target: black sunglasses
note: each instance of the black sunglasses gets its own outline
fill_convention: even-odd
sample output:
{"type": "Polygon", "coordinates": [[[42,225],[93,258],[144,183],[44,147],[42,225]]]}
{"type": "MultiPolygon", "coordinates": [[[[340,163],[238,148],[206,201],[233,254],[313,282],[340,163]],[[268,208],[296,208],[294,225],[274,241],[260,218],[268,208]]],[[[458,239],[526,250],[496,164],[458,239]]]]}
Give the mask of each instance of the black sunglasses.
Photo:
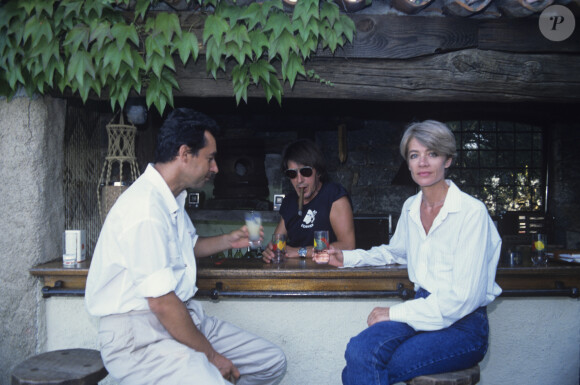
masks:
{"type": "Polygon", "coordinates": [[[285,172],[286,177],[290,178],[288,179],[293,179],[297,177],[299,171],[302,176],[304,177],[308,177],[312,176],[313,172],[313,171],[312,167],[308,166],[304,167],[299,169],[300,170],[292,169],[287,169],[285,172]]]}

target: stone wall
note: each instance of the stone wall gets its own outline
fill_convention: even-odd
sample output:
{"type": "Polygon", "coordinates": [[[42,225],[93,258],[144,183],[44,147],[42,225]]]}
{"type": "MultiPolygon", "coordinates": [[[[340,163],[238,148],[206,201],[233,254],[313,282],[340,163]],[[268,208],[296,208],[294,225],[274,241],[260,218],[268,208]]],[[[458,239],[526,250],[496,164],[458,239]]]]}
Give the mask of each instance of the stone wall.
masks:
{"type": "Polygon", "coordinates": [[[9,384],[11,369],[22,360],[44,349],[46,343],[45,302],[41,297],[41,283],[27,272],[34,265],[55,259],[61,251],[61,235],[64,228],[64,202],[62,188],[62,149],[64,126],[65,101],[49,98],[37,98],[17,97],[9,102],[5,99],[0,99],[0,305],[0,384],[9,384]]]}

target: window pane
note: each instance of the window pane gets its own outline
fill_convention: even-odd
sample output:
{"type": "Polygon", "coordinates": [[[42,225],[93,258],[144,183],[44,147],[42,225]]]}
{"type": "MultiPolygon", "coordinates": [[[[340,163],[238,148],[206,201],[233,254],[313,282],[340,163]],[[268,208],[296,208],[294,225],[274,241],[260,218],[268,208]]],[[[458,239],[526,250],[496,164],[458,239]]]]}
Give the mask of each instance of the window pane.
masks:
{"type": "Polygon", "coordinates": [[[530,151],[517,151],[513,154],[515,154],[515,162],[514,166],[520,168],[524,168],[527,166],[532,166],[532,158],[531,156],[532,152],[530,151]]]}
{"type": "Polygon", "coordinates": [[[543,192],[545,188],[544,171],[543,133],[542,128],[523,123],[499,121],[453,121],[450,125],[457,139],[457,159],[449,175],[465,192],[479,198],[486,204],[492,215],[496,215],[504,211],[520,211],[541,210],[544,198],[543,192]]]}
{"type": "Polygon", "coordinates": [[[496,152],[494,151],[485,151],[480,153],[481,168],[482,167],[495,167],[496,165],[496,152]]]}
{"type": "Polygon", "coordinates": [[[514,148],[514,134],[512,133],[500,133],[498,134],[497,147],[499,149],[506,149],[510,150],[514,148]]]}
{"type": "Polygon", "coordinates": [[[510,151],[502,151],[497,153],[497,158],[498,156],[497,162],[497,166],[502,168],[511,167],[513,166],[513,159],[514,153],[510,151]]]}

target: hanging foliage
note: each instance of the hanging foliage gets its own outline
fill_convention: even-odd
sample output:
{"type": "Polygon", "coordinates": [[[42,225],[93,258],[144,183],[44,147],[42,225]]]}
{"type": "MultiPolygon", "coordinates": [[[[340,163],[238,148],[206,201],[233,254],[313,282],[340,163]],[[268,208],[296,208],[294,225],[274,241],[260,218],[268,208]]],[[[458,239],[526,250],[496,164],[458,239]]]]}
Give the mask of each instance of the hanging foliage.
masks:
{"type": "MultiPolygon", "coordinates": [[[[66,1],[46,0],[7,0],[0,5],[0,96],[13,97],[21,87],[28,95],[54,93],[79,95],[85,103],[90,97],[109,98],[112,108],[123,107],[130,94],[145,94],[148,108],[154,105],[161,114],[168,105],[173,106],[173,91],[178,89],[175,60],[179,60],[184,65],[199,58],[200,43],[193,30],[182,29],[176,12],[152,12],[158,1],[142,0],[70,0],[66,1]],[[130,3],[134,12],[132,17],[127,17],[130,3]]],[[[281,0],[272,0],[240,6],[224,0],[208,0],[200,3],[199,12],[206,16],[202,36],[207,72],[217,79],[218,73],[223,72],[232,81],[233,93],[238,103],[242,100],[247,103],[248,87],[260,87],[269,101],[273,98],[281,103],[284,82],[293,87],[298,76],[318,79],[315,74],[306,70],[305,63],[319,49],[328,49],[333,52],[339,47],[353,40],[355,25],[349,17],[339,13],[338,5],[328,0],[300,0],[291,14],[284,11],[281,0]]]]}

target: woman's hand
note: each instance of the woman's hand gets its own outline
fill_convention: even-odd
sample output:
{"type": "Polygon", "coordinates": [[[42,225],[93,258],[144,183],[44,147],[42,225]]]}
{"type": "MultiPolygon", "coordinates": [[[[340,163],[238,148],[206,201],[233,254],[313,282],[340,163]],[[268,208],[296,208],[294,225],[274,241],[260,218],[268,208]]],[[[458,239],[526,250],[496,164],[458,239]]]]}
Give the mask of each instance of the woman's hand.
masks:
{"type": "Polygon", "coordinates": [[[375,307],[369,315],[367,319],[367,323],[369,327],[379,322],[386,321],[390,321],[390,308],[388,307],[375,307]]]}
{"type": "Polygon", "coordinates": [[[266,247],[262,252],[262,260],[266,263],[270,263],[274,256],[273,246],[272,243],[268,243],[266,247]]]}
{"type": "Polygon", "coordinates": [[[343,255],[342,250],[336,249],[331,245],[330,245],[328,250],[329,258],[330,256],[329,263],[330,265],[338,267],[343,267],[343,255]]]}

